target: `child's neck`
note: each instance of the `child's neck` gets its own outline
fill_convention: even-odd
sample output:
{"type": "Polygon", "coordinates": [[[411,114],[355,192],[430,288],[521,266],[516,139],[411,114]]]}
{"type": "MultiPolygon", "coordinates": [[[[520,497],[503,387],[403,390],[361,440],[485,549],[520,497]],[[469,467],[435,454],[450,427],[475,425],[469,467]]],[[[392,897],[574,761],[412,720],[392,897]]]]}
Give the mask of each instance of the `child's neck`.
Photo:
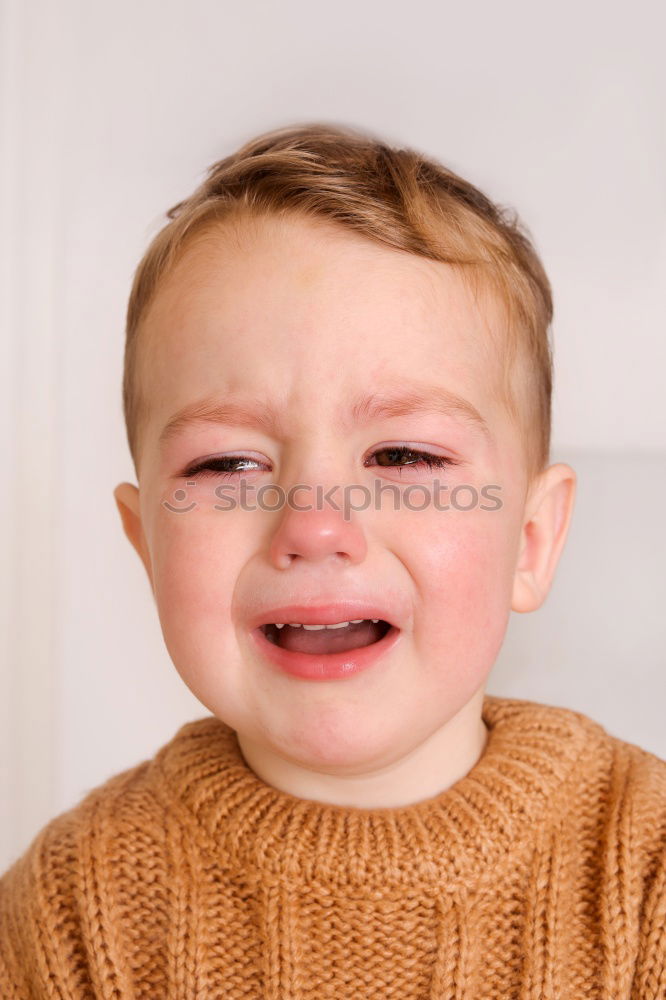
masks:
{"type": "Polygon", "coordinates": [[[399,759],[347,773],[341,767],[331,772],[305,766],[237,733],[238,742],[245,761],[259,778],[273,787],[299,798],[337,805],[369,809],[403,807],[434,797],[453,785],[471,770],[483,754],[488,738],[488,729],[480,716],[484,692],[482,688],[460,711],[442,727],[399,759]]]}

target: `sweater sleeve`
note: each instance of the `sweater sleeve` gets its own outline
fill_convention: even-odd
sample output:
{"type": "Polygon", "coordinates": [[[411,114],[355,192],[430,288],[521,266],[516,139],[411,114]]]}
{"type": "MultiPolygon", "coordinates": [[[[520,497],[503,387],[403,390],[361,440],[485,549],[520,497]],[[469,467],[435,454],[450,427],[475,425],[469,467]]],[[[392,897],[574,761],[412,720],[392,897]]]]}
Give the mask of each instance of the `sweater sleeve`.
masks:
{"type": "Polygon", "coordinates": [[[630,1000],[663,1000],[666,996],[666,761],[644,750],[631,747],[637,758],[633,784],[635,801],[633,824],[635,839],[632,855],[642,859],[641,866],[643,885],[638,932],[638,942],[630,1000]]]}
{"type": "Polygon", "coordinates": [[[0,880],[0,996],[9,1000],[29,1000],[33,995],[28,983],[26,971],[33,962],[26,945],[23,919],[23,908],[21,897],[21,887],[25,882],[25,856],[15,862],[5,873],[0,880]]]}
{"type": "Polygon", "coordinates": [[[631,1000],[661,1000],[666,997],[666,848],[659,857],[654,874],[649,883],[644,899],[643,913],[640,932],[640,940],[631,996],[631,1000]]]}
{"type": "Polygon", "coordinates": [[[0,1000],[87,1000],[92,996],[130,996],[124,976],[127,970],[117,971],[117,983],[109,985],[105,978],[108,962],[100,971],[100,950],[105,944],[103,929],[100,925],[100,896],[93,872],[95,855],[100,851],[98,813],[102,808],[106,818],[102,825],[106,832],[115,827],[117,817],[122,811],[122,793],[136,782],[141,786],[150,762],[142,762],[134,767],[113,776],[86,794],[75,806],[52,819],[37,835],[24,853],[0,877],[0,1000]]]}
{"type": "Polygon", "coordinates": [[[86,959],[77,907],[75,886],[77,875],[76,852],[78,821],[76,810],[58,816],[43,828],[26,850],[0,878],[0,997],[4,1000],[37,1000],[66,997],[76,1000],[81,994],[81,975],[85,975],[86,959]]]}

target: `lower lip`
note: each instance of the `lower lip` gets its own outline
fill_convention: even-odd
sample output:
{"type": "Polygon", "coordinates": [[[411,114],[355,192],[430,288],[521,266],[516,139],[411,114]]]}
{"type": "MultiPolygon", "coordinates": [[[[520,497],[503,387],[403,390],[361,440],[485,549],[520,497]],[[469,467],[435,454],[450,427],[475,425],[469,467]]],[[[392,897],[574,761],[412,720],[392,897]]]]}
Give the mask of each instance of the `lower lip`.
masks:
{"type": "Polygon", "coordinates": [[[285,649],[270,642],[260,628],[254,629],[252,634],[260,652],[277,667],[289,675],[303,679],[314,680],[328,680],[341,679],[362,672],[370,667],[395,646],[401,634],[400,629],[392,626],[382,639],[367,646],[338,653],[317,655],[291,651],[285,649]]]}

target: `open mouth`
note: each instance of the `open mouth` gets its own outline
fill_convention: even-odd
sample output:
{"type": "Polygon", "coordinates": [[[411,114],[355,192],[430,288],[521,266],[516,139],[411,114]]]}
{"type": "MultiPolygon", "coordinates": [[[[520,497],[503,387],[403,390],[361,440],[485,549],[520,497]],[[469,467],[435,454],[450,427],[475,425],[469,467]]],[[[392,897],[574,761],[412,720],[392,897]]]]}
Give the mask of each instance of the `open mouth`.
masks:
{"type": "Polygon", "coordinates": [[[380,641],[395,627],[385,620],[364,619],[330,625],[299,625],[287,623],[270,623],[260,626],[261,631],[271,643],[286,650],[314,655],[323,655],[339,653],[368,646],[380,641]]]}

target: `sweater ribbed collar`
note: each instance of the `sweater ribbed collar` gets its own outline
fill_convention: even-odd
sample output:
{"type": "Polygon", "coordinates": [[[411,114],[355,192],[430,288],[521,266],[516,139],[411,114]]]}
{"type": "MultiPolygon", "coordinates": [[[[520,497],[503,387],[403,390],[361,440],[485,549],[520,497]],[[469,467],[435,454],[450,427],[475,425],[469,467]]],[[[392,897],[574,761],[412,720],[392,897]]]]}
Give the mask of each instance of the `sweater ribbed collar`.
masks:
{"type": "Polygon", "coordinates": [[[361,809],[301,799],[267,784],[254,773],[243,758],[235,731],[213,715],[185,724],[154,758],[158,782],[169,806],[194,821],[208,840],[209,849],[223,862],[242,871],[248,879],[285,878],[380,887],[392,883],[438,882],[454,888],[462,881],[469,883],[534,836],[537,826],[556,821],[579,759],[599,725],[573,710],[485,694],[481,713],[489,732],[484,752],[467,774],[435,796],[404,807],[361,809]]]}

